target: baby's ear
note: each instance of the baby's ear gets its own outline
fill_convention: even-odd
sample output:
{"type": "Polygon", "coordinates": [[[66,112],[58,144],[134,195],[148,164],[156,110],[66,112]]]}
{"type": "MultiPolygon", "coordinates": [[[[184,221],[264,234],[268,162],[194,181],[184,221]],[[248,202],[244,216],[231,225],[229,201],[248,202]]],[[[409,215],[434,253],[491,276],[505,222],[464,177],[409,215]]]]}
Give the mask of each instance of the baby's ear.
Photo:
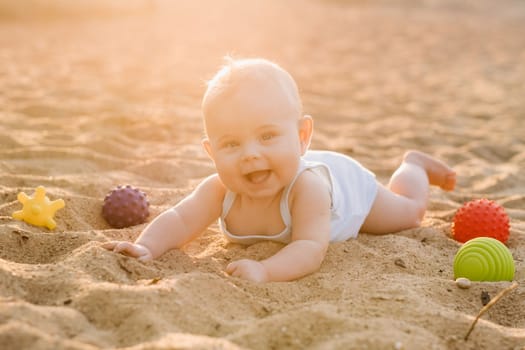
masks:
{"type": "Polygon", "coordinates": [[[311,116],[309,115],[304,115],[299,121],[299,134],[301,145],[301,151],[303,155],[308,149],[310,145],[311,139],[313,132],[313,120],[311,116]]]}
{"type": "Polygon", "coordinates": [[[211,149],[211,145],[209,139],[205,138],[201,141],[201,142],[205,150],[209,157],[213,160],[212,152],[211,149]]]}

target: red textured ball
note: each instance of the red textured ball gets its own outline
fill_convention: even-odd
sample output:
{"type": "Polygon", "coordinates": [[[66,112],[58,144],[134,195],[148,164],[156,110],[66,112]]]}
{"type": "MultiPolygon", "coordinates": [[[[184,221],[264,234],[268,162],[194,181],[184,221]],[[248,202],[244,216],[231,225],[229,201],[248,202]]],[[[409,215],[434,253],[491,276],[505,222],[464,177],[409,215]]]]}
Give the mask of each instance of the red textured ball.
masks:
{"type": "Polygon", "coordinates": [[[127,227],[144,223],[149,215],[149,203],[144,192],[127,184],[126,186],[118,186],[107,194],[104,200],[104,204],[102,210],[102,214],[104,218],[112,227],[119,228],[127,227]]]}
{"type": "Polygon", "coordinates": [[[471,239],[478,237],[492,237],[504,243],[508,240],[509,234],[509,218],[503,207],[493,201],[486,199],[479,199],[470,201],[464,204],[455,214],[452,227],[452,236],[458,241],[463,243],[471,239]]]}

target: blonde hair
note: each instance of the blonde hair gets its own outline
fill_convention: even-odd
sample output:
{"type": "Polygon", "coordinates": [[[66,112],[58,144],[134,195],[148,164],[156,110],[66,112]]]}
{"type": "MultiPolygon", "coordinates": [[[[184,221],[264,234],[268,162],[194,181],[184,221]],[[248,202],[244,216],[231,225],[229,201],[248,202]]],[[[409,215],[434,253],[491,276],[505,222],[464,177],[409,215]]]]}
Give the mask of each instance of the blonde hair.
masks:
{"type": "Polygon", "coordinates": [[[268,60],[260,58],[244,59],[237,59],[227,56],[225,59],[226,63],[207,84],[207,88],[202,101],[202,110],[205,116],[213,107],[214,102],[222,98],[226,98],[237,91],[240,88],[249,84],[256,84],[255,86],[262,84],[278,90],[288,100],[296,111],[298,118],[302,115],[302,104],[297,85],[291,75],[285,70],[277,64],[268,60]]]}

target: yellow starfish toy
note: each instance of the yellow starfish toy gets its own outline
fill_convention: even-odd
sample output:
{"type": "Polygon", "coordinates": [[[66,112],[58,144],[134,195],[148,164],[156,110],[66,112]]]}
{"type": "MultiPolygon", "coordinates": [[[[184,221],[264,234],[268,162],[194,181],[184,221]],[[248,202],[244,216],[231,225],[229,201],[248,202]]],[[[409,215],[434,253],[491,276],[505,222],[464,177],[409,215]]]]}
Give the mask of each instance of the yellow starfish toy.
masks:
{"type": "Polygon", "coordinates": [[[23,203],[23,209],[12,214],[13,218],[24,221],[30,224],[38,226],[44,226],[49,229],[53,229],[56,227],[56,223],[53,219],[55,212],[65,206],[65,202],[61,199],[50,201],[45,194],[47,192],[43,186],[38,186],[33,197],[27,196],[24,192],[20,192],[17,197],[19,202],[23,203]]]}

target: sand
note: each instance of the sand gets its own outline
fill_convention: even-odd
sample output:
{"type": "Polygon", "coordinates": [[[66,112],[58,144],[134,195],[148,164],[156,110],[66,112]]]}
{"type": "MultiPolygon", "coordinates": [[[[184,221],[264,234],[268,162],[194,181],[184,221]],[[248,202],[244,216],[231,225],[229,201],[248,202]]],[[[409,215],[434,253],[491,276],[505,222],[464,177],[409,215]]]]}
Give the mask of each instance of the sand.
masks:
{"type": "Polygon", "coordinates": [[[407,349],[522,349],[525,344],[525,132],[525,5],[520,1],[305,1],[183,1],[170,3],[136,1],[129,8],[114,0],[109,8],[84,1],[77,8],[58,1],[52,8],[43,1],[33,1],[34,8],[0,2],[0,348],[5,349],[407,349]],[[340,151],[359,160],[385,182],[396,167],[404,151],[412,147],[436,155],[450,164],[458,173],[458,188],[449,194],[433,188],[423,227],[383,236],[360,235],[357,239],[331,245],[320,271],[295,282],[255,284],[227,276],[223,271],[229,261],[245,257],[260,259],[275,253],[282,246],[270,242],[246,247],[227,243],[215,224],[180,251],[170,251],[156,261],[145,263],[101,249],[101,243],[113,239],[134,239],[145,225],[113,230],[100,215],[104,195],[118,184],[130,184],[145,191],[151,203],[150,220],[188,194],[199,181],[214,171],[200,144],[202,129],[199,106],[205,83],[222,63],[222,57],[228,53],[243,57],[261,56],[277,61],[292,73],[300,86],[306,112],[316,119],[312,148],[340,151]],[[455,286],[452,263],[460,244],[451,238],[452,215],[467,200],[486,197],[504,206],[510,218],[511,230],[508,246],[515,260],[518,286],[483,315],[467,341],[463,338],[482,305],[480,296],[483,291],[493,297],[512,282],[475,282],[469,290],[455,286]],[[22,208],[16,197],[21,190],[31,195],[39,184],[45,186],[51,199],[63,198],[67,206],[56,213],[57,229],[49,230],[12,219],[11,213],[22,208]]]}

